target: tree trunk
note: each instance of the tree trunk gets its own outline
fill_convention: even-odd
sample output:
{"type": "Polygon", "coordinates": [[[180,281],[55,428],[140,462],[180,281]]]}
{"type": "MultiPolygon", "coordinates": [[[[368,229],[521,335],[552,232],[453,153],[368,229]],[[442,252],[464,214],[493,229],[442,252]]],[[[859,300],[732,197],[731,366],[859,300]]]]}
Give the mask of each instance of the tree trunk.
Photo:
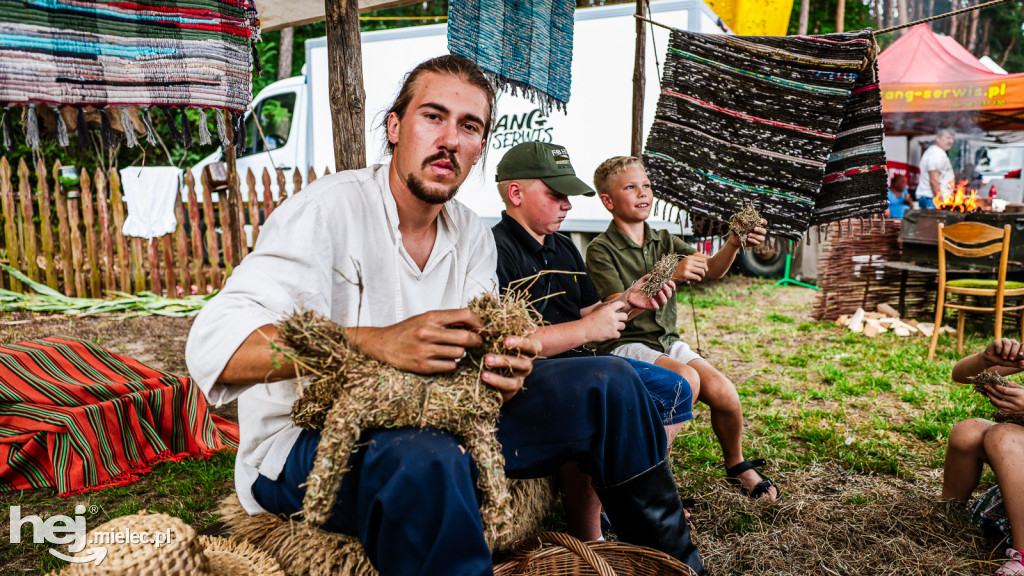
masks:
{"type": "Polygon", "coordinates": [[[981,33],[977,51],[974,53],[976,57],[980,57],[988,53],[989,49],[989,45],[990,19],[986,18],[984,21],[983,30],[981,33]]]}
{"type": "Polygon", "coordinates": [[[798,30],[798,34],[802,35],[806,35],[808,31],[809,10],[810,0],[801,0],[799,21],[798,30]]]}
{"type": "Polygon", "coordinates": [[[980,28],[979,17],[980,10],[974,10],[969,15],[969,22],[966,47],[972,54],[976,54],[977,52],[980,28]]]}
{"type": "Polygon", "coordinates": [[[1012,35],[1011,40],[1005,51],[1002,56],[999,62],[1000,67],[1004,67],[1013,48],[1016,41],[1016,35],[1012,35]]]}
{"type": "Polygon", "coordinates": [[[277,79],[282,80],[290,77],[293,63],[294,27],[288,27],[281,30],[280,46],[278,68],[277,79]]]}
{"type": "MultiPolygon", "coordinates": [[[[907,0],[897,0],[897,8],[898,12],[897,17],[897,24],[902,25],[909,23],[908,16],[908,4],[907,0]]],[[[906,29],[898,31],[898,35],[905,33],[906,29]]]]}
{"type": "Polygon", "coordinates": [[[883,0],[883,20],[881,29],[888,28],[893,25],[893,0],[883,0]]]}
{"type": "Polygon", "coordinates": [[[873,4],[874,4],[875,14],[875,29],[880,31],[883,27],[884,17],[883,18],[884,6],[884,0],[875,0],[873,4]]]}
{"type": "Polygon", "coordinates": [[[332,118],[336,171],[360,168],[366,165],[365,136],[365,92],[363,86],[361,43],[357,0],[325,0],[328,51],[329,97],[332,118]]]}
{"type": "Polygon", "coordinates": [[[929,0],[927,15],[927,17],[931,17],[934,16],[934,4],[935,0],[929,0]]]}
{"type": "Polygon", "coordinates": [[[845,0],[838,0],[837,6],[836,17],[836,32],[844,32],[845,16],[845,0]]]}
{"type": "MultiPolygon", "coordinates": [[[[635,59],[633,77],[632,125],[631,130],[631,155],[636,158],[641,155],[643,144],[642,140],[643,134],[643,116],[645,81],[646,29],[647,22],[638,18],[636,24],[635,59]]],[[[647,18],[647,0],[636,0],[636,15],[642,18],[647,18]]]]}

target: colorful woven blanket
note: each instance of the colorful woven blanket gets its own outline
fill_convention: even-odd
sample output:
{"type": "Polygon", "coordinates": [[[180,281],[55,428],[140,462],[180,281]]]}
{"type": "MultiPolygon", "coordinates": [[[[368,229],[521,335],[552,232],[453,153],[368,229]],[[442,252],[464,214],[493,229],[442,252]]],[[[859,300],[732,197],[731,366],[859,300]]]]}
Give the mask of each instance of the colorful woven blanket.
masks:
{"type": "Polygon", "coordinates": [[[514,95],[519,89],[548,112],[553,107],[564,110],[570,95],[570,89],[575,1],[569,0],[542,0],[534,2],[519,0],[492,1],[484,0],[452,0],[449,7],[448,34],[449,52],[471,58],[486,72],[500,89],[511,90],[514,95]]]}
{"type": "Polygon", "coordinates": [[[797,240],[809,226],[882,212],[886,206],[886,179],[880,97],[872,35],[867,31],[811,37],[744,37],[672,31],[656,118],[648,137],[644,158],[657,198],[687,211],[696,219],[724,224],[750,200],[767,220],[772,234],[797,240]]]}
{"type": "MultiPolygon", "coordinates": [[[[44,110],[61,145],[68,145],[67,115],[53,113],[63,107],[102,109],[101,128],[105,144],[114,145],[113,132],[127,122],[151,130],[150,106],[170,111],[194,108],[203,111],[203,122],[198,125],[200,141],[209,141],[204,109],[214,109],[222,127],[226,111],[235,125],[252,98],[251,68],[259,63],[254,46],[259,37],[258,19],[251,0],[178,0],[173,2],[89,0],[0,0],[0,104],[4,109],[4,142],[10,148],[9,107],[26,106],[24,125],[28,144],[38,148],[41,126],[37,116],[44,110]],[[130,122],[138,110],[144,118],[130,122]]],[[[192,135],[186,120],[177,120],[176,113],[171,119],[182,124],[181,138],[192,135]]],[[[136,144],[134,129],[124,130],[127,145],[136,144]]]]}
{"type": "Polygon", "coordinates": [[[153,369],[133,359],[113,353],[89,342],[62,338],[44,338],[0,347],[0,491],[54,486],[61,496],[133,483],[157,461],[178,460],[191,456],[205,457],[223,448],[238,448],[238,425],[220,419],[216,426],[208,413],[204,396],[190,379],[153,369]]]}

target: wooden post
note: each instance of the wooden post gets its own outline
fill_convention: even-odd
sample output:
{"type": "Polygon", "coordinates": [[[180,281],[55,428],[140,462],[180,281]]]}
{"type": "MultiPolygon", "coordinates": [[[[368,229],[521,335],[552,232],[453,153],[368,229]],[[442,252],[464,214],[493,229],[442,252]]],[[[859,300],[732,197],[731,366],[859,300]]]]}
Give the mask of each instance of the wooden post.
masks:
{"type": "Polygon", "coordinates": [[[70,235],[73,275],[66,280],[69,282],[73,281],[77,295],[83,298],[88,296],[85,280],[83,274],[83,251],[82,236],[80,226],[80,209],[79,211],[80,198],[68,198],[67,203],[68,224],[70,235]]]}
{"type": "MultiPolygon", "coordinates": [[[[276,174],[278,186],[278,194],[277,207],[289,196],[286,189],[286,177],[282,168],[278,167],[276,170],[276,174]]],[[[269,216],[268,212],[267,216],[269,216]]]]}
{"type": "Polygon", "coordinates": [[[301,191],[303,183],[302,175],[298,168],[293,169],[293,195],[297,194],[301,191]]]}
{"type": "Polygon", "coordinates": [[[224,237],[225,255],[225,267],[230,275],[231,268],[239,263],[243,255],[241,246],[244,242],[244,221],[240,219],[242,201],[234,147],[228,147],[225,154],[225,161],[227,168],[227,177],[228,187],[227,191],[221,193],[220,204],[222,219],[222,237],[224,237]],[[227,220],[223,219],[225,208],[227,212],[227,220]]]}
{"type": "Polygon", "coordinates": [[[132,263],[127,240],[123,233],[123,226],[125,219],[125,206],[122,196],[119,175],[116,169],[112,168],[109,175],[111,208],[114,222],[114,239],[116,246],[119,271],[119,282],[120,290],[126,293],[132,293],[131,277],[132,263]]]}
{"type": "MultiPolygon", "coordinates": [[[[188,263],[188,239],[185,232],[184,226],[185,222],[184,215],[184,211],[180,194],[177,194],[175,201],[175,214],[177,225],[175,233],[175,237],[177,252],[177,270],[182,286],[182,296],[187,296],[191,294],[191,281],[188,263]]],[[[174,298],[177,294],[171,294],[174,298]]]]}
{"type": "MultiPolygon", "coordinates": [[[[636,18],[636,36],[635,59],[633,77],[632,126],[631,135],[631,155],[638,158],[642,151],[644,94],[645,88],[646,21],[636,18]]],[[[647,0],[637,0],[636,15],[642,18],[647,18],[647,0]]]]}
{"type": "Polygon", "coordinates": [[[329,99],[333,123],[333,131],[336,171],[361,168],[366,164],[364,111],[365,105],[365,94],[363,83],[361,45],[358,6],[357,0],[325,0],[328,64],[329,99]]]}
{"type": "Polygon", "coordinates": [[[132,292],[136,294],[146,291],[145,272],[145,267],[143,263],[144,239],[139,237],[131,237],[131,254],[133,273],[134,288],[132,292]]]}
{"type": "Polygon", "coordinates": [[[312,184],[317,178],[314,167],[310,166],[308,170],[307,179],[306,184],[312,184]]]}
{"type": "Polygon", "coordinates": [[[199,294],[206,294],[206,281],[203,269],[204,252],[200,226],[198,199],[195,190],[195,178],[189,169],[186,173],[186,183],[188,191],[188,210],[191,232],[193,267],[194,280],[199,294]]]}
{"type": "Polygon", "coordinates": [[[210,282],[215,289],[219,289],[221,285],[221,277],[219,264],[220,256],[220,244],[217,239],[215,220],[215,209],[212,200],[212,182],[208,176],[208,172],[205,168],[201,176],[203,184],[203,207],[207,238],[206,251],[210,267],[210,282]]]}
{"type": "MultiPolygon", "coordinates": [[[[7,158],[3,156],[0,160],[0,196],[2,196],[2,204],[4,220],[4,234],[8,263],[11,268],[20,269],[20,252],[19,248],[13,189],[11,178],[11,168],[7,158]]],[[[10,289],[15,292],[22,292],[23,288],[21,281],[10,277],[10,289]]]]}
{"type": "Polygon", "coordinates": [[[66,196],[59,184],[58,175],[62,164],[58,160],[54,165],[52,174],[55,182],[55,200],[58,223],[58,232],[65,294],[70,297],[75,297],[77,293],[75,288],[70,237],[66,196]]]}
{"type": "Polygon", "coordinates": [[[39,200],[40,234],[43,254],[46,268],[45,273],[47,286],[55,290],[59,287],[58,277],[54,265],[54,252],[52,228],[52,209],[45,165],[42,159],[38,159],[36,166],[37,186],[39,200]]]}
{"type": "Polygon", "coordinates": [[[91,180],[87,170],[83,170],[80,178],[81,186],[81,201],[86,247],[86,257],[89,268],[89,279],[90,295],[94,298],[102,297],[99,266],[96,242],[95,211],[92,193],[91,180]]]}
{"type": "Polygon", "coordinates": [[[93,184],[96,190],[100,229],[100,235],[104,276],[104,285],[106,290],[117,290],[113,242],[110,227],[110,207],[108,203],[106,189],[108,184],[103,170],[97,167],[93,184]]]}
{"type": "MultiPolygon", "coordinates": [[[[218,210],[219,222],[221,229],[221,235],[223,255],[223,262],[225,274],[225,278],[231,275],[235,263],[234,250],[235,242],[231,240],[232,232],[232,220],[237,217],[236,213],[231,204],[229,190],[223,190],[219,192],[218,201],[218,210]]],[[[232,174],[229,171],[229,180],[232,174]]]]}
{"type": "Polygon", "coordinates": [[[163,255],[165,280],[164,287],[166,291],[166,297],[171,298],[177,297],[177,281],[174,263],[174,250],[172,242],[172,232],[161,236],[161,242],[163,255]]]}
{"type": "Polygon", "coordinates": [[[262,180],[264,188],[263,199],[263,209],[264,211],[262,225],[271,214],[274,208],[273,198],[271,184],[271,179],[268,169],[264,168],[262,176],[262,180]]]}
{"type": "Polygon", "coordinates": [[[240,175],[236,171],[234,188],[237,192],[233,203],[235,210],[235,214],[238,227],[238,237],[239,239],[238,248],[235,254],[235,263],[236,267],[248,253],[248,241],[245,232],[245,224],[247,208],[246,196],[242,194],[240,175]]]}
{"type": "Polygon", "coordinates": [[[34,220],[34,209],[29,178],[30,174],[28,166],[23,157],[19,162],[18,170],[19,184],[19,197],[21,206],[24,247],[24,253],[27,266],[28,277],[35,282],[39,281],[40,277],[37,256],[37,243],[34,220]]]}
{"type": "Polygon", "coordinates": [[[255,246],[259,233],[259,216],[260,204],[258,200],[258,196],[255,176],[250,167],[247,171],[248,198],[249,196],[248,208],[250,223],[252,230],[252,238],[253,246],[255,246]]]}
{"type": "Polygon", "coordinates": [[[150,278],[150,291],[158,296],[162,296],[162,283],[160,275],[159,250],[159,240],[156,238],[141,239],[148,245],[148,258],[150,278]]]}
{"type": "Polygon", "coordinates": [[[845,14],[845,0],[838,0],[837,6],[836,17],[836,32],[839,33],[844,32],[845,14]]]}

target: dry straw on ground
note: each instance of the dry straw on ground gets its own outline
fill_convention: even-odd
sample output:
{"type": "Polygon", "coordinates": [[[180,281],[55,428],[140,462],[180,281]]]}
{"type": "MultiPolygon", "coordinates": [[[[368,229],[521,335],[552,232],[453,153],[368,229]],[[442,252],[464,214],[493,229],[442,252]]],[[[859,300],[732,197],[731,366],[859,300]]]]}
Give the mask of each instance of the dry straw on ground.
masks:
{"type": "Polygon", "coordinates": [[[747,237],[755,228],[761,224],[762,216],[754,207],[753,202],[747,202],[741,211],[733,215],[729,221],[729,231],[737,236],[743,246],[747,246],[747,237]]]}
{"type": "Polygon", "coordinates": [[[680,259],[680,255],[675,253],[670,253],[664,255],[652,269],[648,280],[640,287],[640,291],[649,298],[658,293],[667,281],[671,280],[680,259]]]}
{"type": "Polygon", "coordinates": [[[304,523],[320,527],[329,517],[352,451],[362,430],[411,427],[443,429],[453,434],[474,458],[479,474],[478,486],[482,493],[481,513],[485,531],[492,540],[511,530],[510,496],[501,447],[496,438],[496,423],[502,402],[499,392],[480,381],[484,356],[491,353],[507,353],[503,342],[508,335],[532,335],[540,321],[523,294],[509,291],[499,299],[487,293],[474,299],[468,306],[484,321],[483,346],[470,351],[454,372],[430,376],[407,373],[357,352],[344,328],[330,320],[311,312],[297,313],[279,324],[279,335],[289,350],[284,352],[307,379],[293,408],[292,419],[298,426],[322,431],[314,467],[307,482],[304,503],[304,523]]]}
{"type": "Polygon", "coordinates": [[[695,540],[710,571],[715,575],[804,576],[956,576],[988,574],[1000,564],[980,560],[991,556],[992,542],[986,541],[968,522],[964,504],[940,502],[932,484],[880,475],[850,474],[835,464],[818,464],[784,480],[784,498],[778,503],[752,500],[721,482],[698,496],[699,503],[693,517],[695,540]]]}

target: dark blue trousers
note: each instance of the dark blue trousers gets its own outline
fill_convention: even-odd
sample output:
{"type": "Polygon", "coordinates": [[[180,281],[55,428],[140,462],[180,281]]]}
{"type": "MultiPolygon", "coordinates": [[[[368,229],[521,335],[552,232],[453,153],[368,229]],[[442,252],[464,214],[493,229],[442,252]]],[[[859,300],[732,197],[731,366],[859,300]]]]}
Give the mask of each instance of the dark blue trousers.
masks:
{"type": "MultiPolygon", "coordinates": [[[[473,460],[450,434],[430,429],[371,430],[361,435],[360,443],[365,443],[352,457],[333,513],[324,529],[358,536],[367,554],[381,575],[470,576],[492,574],[491,556],[484,540],[475,483],[477,471],[473,460]]],[[[629,362],[613,357],[537,360],[522,390],[503,406],[497,432],[506,461],[506,475],[517,479],[551,476],[566,462],[576,461],[597,487],[609,487],[628,481],[666,458],[666,440],[658,410],[629,362]]],[[[313,466],[319,434],[303,430],[276,482],[261,475],[253,485],[253,494],[262,507],[272,513],[289,515],[301,511],[305,480],[313,466]]]]}

